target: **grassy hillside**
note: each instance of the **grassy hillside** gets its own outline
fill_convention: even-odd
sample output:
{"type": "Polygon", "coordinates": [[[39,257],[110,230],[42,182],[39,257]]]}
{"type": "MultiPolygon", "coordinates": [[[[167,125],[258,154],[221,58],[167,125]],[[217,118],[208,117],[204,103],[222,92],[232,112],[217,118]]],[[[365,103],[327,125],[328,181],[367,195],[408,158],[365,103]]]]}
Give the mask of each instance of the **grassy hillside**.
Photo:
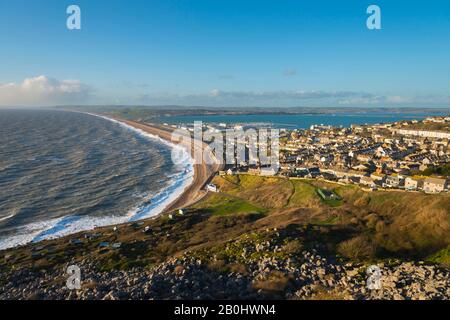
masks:
{"type": "Polygon", "coordinates": [[[223,244],[244,235],[276,229],[282,232],[284,248],[315,248],[323,254],[346,260],[369,262],[376,260],[407,259],[418,259],[449,265],[448,248],[450,244],[450,198],[448,194],[435,195],[401,192],[366,192],[355,186],[348,186],[303,179],[290,180],[282,178],[272,178],[242,175],[236,176],[215,177],[214,183],[220,187],[221,193],[211,193],[200,202],[188,209],[184,215],[175,215],[174,219],[169,219],[167,214],[141,222],[121,225],[114,232],[112,227],[99,228],[95,230],[0,252],[0,271],[27,266],[39,269],[54,267],[72,259],[79,260],[93,257],[103,270],[126,269],[136,266],[150,267],[167,259],[188,252],[219,252],[223,244]],[[318,188],[330,190],[343,198],[339,203],[326,203],[317,193],[318,188]],[[121,248],[102,248],[98,245],[105,241],[112,243],[121,242],[121,248]],[[69,239],[82,239],[80,244],[72,244],[69,239]],[[101,233],[100,237],[84,238],[95,233],[101,233]],[[142,232],[147,225],[151,230],[147,233],[142,232]]]}
{"type": "Polygon", "coordinates": [[[360,258],[380,258],[393,256],[422,258],[446,247],[450,242],[450,198],[449,194],[435,195],[397,191],[388,191],[366,192],[356,186],[335,184],[319,181],[303,179],[289,180],[281,178],[269,178],[246,175],[227,177],[216,177],[214,182],[219,186],[225,197],[229,195],[250,202],[254,205],[266,208],[266,216],[263,220],[270,221],[277,217],[276,224],[301,223],[315,225],[331,225],[340,230],[349,229],[347,235],[354,233],[354,237],[347,239],[343,237],[339,243],[330,243],[335,251],[351,258],[358,258],[362,254],[351,254],[351,250],[359,251],[358,247],[365,248],[365,254],[360,258]],[[318,188],[334,191],[342,200],[323,201],[317,192],[318,188]]]}
{"type": "Polygon", "coordinates": [[[235,196],[216,193],[218,194],[213,194],[203,201],[193,206],[193,208],[199,209],[203,209],[207,211],[212,215],[217,215],[219,216],[235,214],[246,214],[250,213],[263,214],[266,210],[253,204],[250,202],[235,196]]]}

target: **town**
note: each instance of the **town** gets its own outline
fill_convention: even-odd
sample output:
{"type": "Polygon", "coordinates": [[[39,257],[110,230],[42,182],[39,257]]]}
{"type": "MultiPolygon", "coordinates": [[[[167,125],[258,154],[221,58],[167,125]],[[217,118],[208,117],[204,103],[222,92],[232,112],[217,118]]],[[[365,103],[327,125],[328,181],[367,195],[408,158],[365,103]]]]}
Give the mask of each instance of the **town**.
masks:
{"type": "MultiPolygon", "coordinates": [[[[448,192],[450,159],[449,151],[450,127],[450,117],[429,117],[422,121],[412,120],[385,124],[363,125],[354,125],[349,128],[315,125],[306,130],[280,130],[279,153],[279,164],[275,166],[265,166],[258,163],[252,165],[247,159],[243,161],[237,157],[234,165],[227,165],[226,170],[220,171],[219,175],[249,174],[267,176],[282,176],[292,178],[300,178],[321,179],[342,184],[357,184],[368,190],[387,189],[401,189],[407,191],[422,191],[426,193],[448,192]]],[[[207,124],[208,129],[226,128],[227,124],[219,124],[218,128],[207,124]]],[[[215,186],[208,186],[210,191],[217,191],[215,186]]],[[[247,156],[249,148],[247,140],[246,151],[247,156]]]]}

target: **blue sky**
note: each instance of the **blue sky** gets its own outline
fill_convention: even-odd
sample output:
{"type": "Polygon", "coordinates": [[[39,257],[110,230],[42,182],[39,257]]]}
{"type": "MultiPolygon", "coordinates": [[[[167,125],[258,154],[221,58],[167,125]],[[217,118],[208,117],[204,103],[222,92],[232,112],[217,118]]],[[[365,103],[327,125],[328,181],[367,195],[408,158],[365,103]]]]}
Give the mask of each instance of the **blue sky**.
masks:
{"type": "Polygon", "coordinates": [[[55,0],[0,0],[0,105],[107,104],[167,104],[221,106],[395,106],[450,107],[450,2],[446,0],[411,1],[349,0],[337,1],[193,0],[189,1],[55,0]],[[366,9],[371,4],[379,5],[382,13],[382,30],[367,30],[366,25],[366,9]],[[82,30],[66,29],[66,7],[71,4],[79,5],[82,13],[82,30]]]}

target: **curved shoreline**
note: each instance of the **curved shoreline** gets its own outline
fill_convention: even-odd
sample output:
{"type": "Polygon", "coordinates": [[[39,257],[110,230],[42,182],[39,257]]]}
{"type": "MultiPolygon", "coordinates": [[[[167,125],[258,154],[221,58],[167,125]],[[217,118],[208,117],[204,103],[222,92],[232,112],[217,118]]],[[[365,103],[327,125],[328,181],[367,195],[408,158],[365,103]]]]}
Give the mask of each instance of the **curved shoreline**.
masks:
{"type": "MultiPolygon", "coordinates": [[[[222,167],[211,153],[210,154],[215,161],[215,164],[210,166],[203,164],[201,165],[193,164],[192,150],[188,150],[185,146],[172,141],[171,136],[173,128],[146,124],[124,119],[114,117],[104,114],[98,114],[81,112],[88,115],[100,117],[106,120],[115,122],[124,127],[142,134],[150,138],[162,140],[159,142],[165,144],[172,148],[182,147],[187,155],[191,157],[190,161],[190,174],[180,174],[181,179],[178,179],[169,185],[151,199],[155,199],[151,206],[137,207],[122,216],[97,218],[87,217],[68,216],[29,224],[22,227],[27,232],[15,235],[4,242],[0,243],[0,250],[16,247],[32,243],[63,237],[80,232],[92,230],[98,227],[107,227],[140,220],[151,219],[163,213],[186,207],[193,204],[203,198],[207,193],[203,188],[221,167],[222,167]]],[[[203,142],[194,141],[197,144],[203,142]]]]}
{"type": "Polygon", "coordinates": [[[111,116],[107,114],[85,113],[89,115],[99,117],[108,121],[111,121],[120,125],[129,130],[131,130],[143,136],[157,141],[170,147],[171,149],[182,148],[188,157],[190,157],[189,161],[188,170],[185,166],[184,170],[193,171],[193,176],[183,177],[182,179],[178,179],[175,181],[184,183],[173,190],[170,190],[173,185],[170,185],[160,191],[155,197],[165,194],[169,191],[171,193],[159,203],[157,207],[149,208],[149,211],[137,215],[137,217],[133,216],[129,221],[135,221],[153,217],[158,215],[164,212],[176,202],[195,181],[197,175],[197,171],[193,163],[194,161],[190,152],[180,145],[172,141],[170,137],[171,132],[167,135],[162,134],[154,127],[136,122],[111,116]]]}
{"type": "MultiPolygon", "coordinates": [[[[206,161],[202,161],[202,164],[193,164],[194,172],[193,182],[185,188],[184,192],[175,200],[168,205],[161,213],[171,211],[189,206],[201,200],[207,193],[204,189],[206,184],[212,179],[217,172],[223,168],[223,164],[220,164],[213,154],[209,151],[209,157],[214,160],[214,164],[210,165],[206,164],[206,161]]],[[[174,129],[171,127],[160,125],[152,125],[145,123],[113,117],[106,115],[100,115],[108,118],[121,122],[152,135],[156,136],[170,144],[179,145],[186,149],[187,147],[172,141],[172,134],[174,129]]],[[[202,152],[206,147],[207,145],[201,141],[199,141],[192,139],[196,148],[201,148],[202,152]]],[[[192,159],[194,150],[192,146],[188,151],[192,159]]]]}

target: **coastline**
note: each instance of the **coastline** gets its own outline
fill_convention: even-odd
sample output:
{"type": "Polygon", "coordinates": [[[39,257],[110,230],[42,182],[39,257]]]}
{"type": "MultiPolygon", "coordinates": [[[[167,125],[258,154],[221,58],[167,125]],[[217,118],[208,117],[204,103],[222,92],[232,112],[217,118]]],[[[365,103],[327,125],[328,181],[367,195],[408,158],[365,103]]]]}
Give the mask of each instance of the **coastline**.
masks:
{"type": "MultiPolygon", "coordinates": [[[[223,164],[220,164],[213,154],[210,151],[209,156],[216,163],[212,165],[207,165],[204,160],[201,164],[193,164],[194,174],[192,183],[184,189],[181,195],[165,207],[161,213],[171,211],[189,206],[201,200],[207,193],[204,189],[205,185],[210,181],[217,172],[223,168],[223,164]]],[[[172,141],[171,136],[174,130],[172,127],[161,125],[152,125],[135,121],[118,118],[105,115],[97,115],[99,116],[123,123],[136,129],[141,130],[148,134],[155,136],[163,140],[172,145],[178,145],[183,147],[190,155],[193,159],[193,147],[189,151],[186,146],[185,146],[172,141]]],[[[202,152],[205,148],[206,144],[200,141],[193,140],[196,148],[201,148],[202,152]]]]}
{"type": "Polygon", "coordinates": [[[158,127],[107,115],[82,112],[85,114],[102,118],[108,121],[112,121],[125,128],[150,139],[155,139],[171,148],[183,148],[184,153],[183,158],[185,167],[179,169],[181,171],[172,182],[153,197],[150,206],[136,207],[120,216],[95,217],[83,216],[68,216],[29,224],[22,227],[25,233],[20,233],[7,239],[3,239],[0,243],[0,250],[8,249],[42,241],[54,239],[81,232],[92,230],[98,227],[104,227],[118,225],[125,223],[153,218],[164,213],[189,206],[203,198],[207,193],[204,189],[205,185],[221,167],[217,162],[212,166],[193,164],[192,151],[183,146],[171,141],[172,128],[164,127],[158,127]]]}

